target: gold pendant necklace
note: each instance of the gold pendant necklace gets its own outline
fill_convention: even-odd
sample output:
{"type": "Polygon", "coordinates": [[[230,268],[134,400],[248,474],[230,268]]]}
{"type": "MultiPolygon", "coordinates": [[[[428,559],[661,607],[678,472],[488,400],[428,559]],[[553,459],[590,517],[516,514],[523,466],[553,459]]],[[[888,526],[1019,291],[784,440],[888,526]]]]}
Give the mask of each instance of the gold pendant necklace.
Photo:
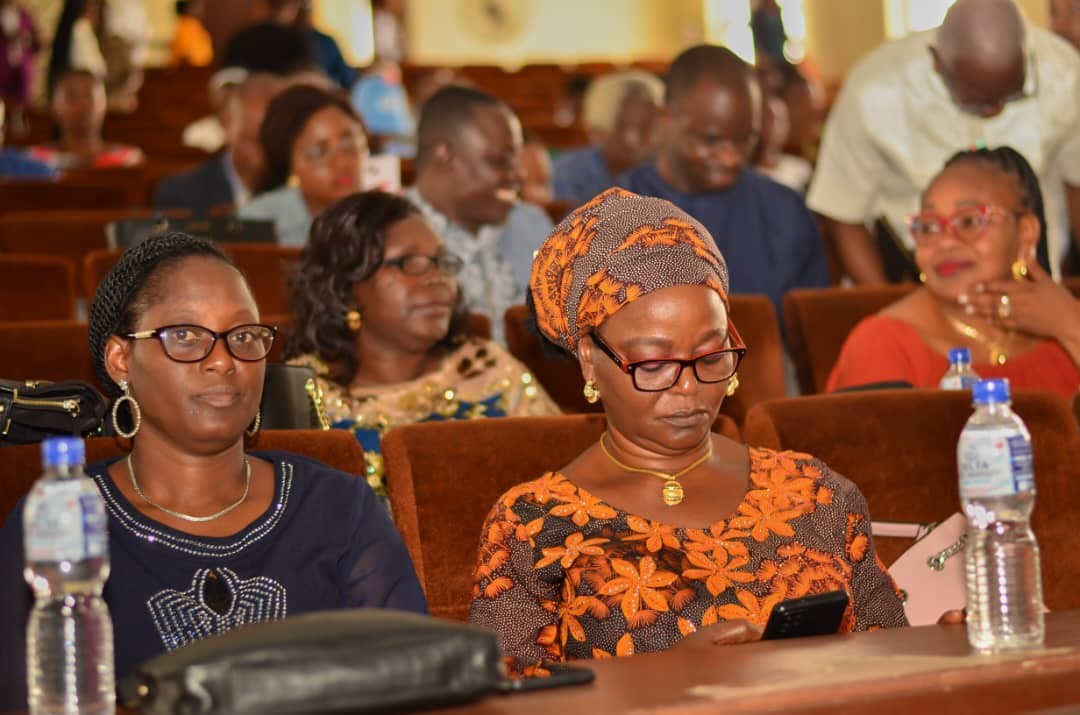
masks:
{"type": "Polygon", "coordinates": [[[975,327],[954,318],[948,317],[950,324],[954,330],[968,338],[980,342],[988,348],[991,364],[1002,366],[1007,363],[1008,357],[1005,351],[1005,345],[1012,336],[1011,331],[1006,331],[1003,340],[999,343],[992,342],[980,331],[975,327]]]}
{"type": "Polygon", "coordinates": [[[712,455],[713,449],[712,442],[710,437],[706,454],[678,472],[670,473],[654,470],[629,466],[615,458],[608,449],[606,445],[606,432],[601,435],[600,442],[601,449],[608,459],[617,466],[626,471],[654,476],[665,480],[662,490],[663,501],[668,506],[676,506],[682,502],[685,494],[683,486],[678,480],[685,475],[708,460],[712,455]]]}
{"type": "Polygon", "coordinates": [[[193,516],[169,509],[156,503],[144,494],[137,482],[130,453],[126,460],[130,479],[136,494],[150,505],[176,518],[190,522],[199,523],[208,522],[219,518],[231,512],[241,505],[248,498],[251,482],[251,468],[248,458],[244,456],[245,484],[244,491],[238,500],[215,513],[207,516],[193,516]]]}

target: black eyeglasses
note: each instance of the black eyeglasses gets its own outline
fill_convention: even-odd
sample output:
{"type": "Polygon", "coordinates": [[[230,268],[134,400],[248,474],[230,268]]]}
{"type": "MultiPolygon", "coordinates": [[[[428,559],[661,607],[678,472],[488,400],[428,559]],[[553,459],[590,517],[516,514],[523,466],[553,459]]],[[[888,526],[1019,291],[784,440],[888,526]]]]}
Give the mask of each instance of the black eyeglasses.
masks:
{"type": "MultiPolygon", "coordinates": [[[[593,343],[603,352],[625,373],[630,375],[635,388],[640,391],[655,392],[667,390],[676,384],[686,367],[692,367],[697,381],[704,383],[717,383],[729,379],[734,375],[748,349],[741,345],[716,351],[712,351],[687,359],[652,359],[636,361],[628,361],[621,357],[601,339],[597,332],[593,332],[589,334],[593,343]]],[[[729,336],[733,342],[741,343],[736,330],[729,323],[729,336]]]]}
{"type": "Polygon", "coordinates": [[[275,326],[260,324],[239,325],[223,332],[217,332],[199,325],[181,324],[127,334],[122,337],[133,340],[155,338],[159,340],[167,357],[176,362],[187,363],[199,362],[209,356],[219,338],[224,338],[227,351],[236,359],[247,362],[255,362],[265,359],[273,346],[277,330],[275,326]]]}
{"type": "Polygon", "coordinates": [[[449,276],[455,276],[462,270],[464,263],[459,256],[448,254],[432,255],[416,254],[408,254],[396,258],[384,260],[380,263],[381,267],[389,266],[397,268],[407,275],[423,275],[434,265],[442,274],[449,276]]]}

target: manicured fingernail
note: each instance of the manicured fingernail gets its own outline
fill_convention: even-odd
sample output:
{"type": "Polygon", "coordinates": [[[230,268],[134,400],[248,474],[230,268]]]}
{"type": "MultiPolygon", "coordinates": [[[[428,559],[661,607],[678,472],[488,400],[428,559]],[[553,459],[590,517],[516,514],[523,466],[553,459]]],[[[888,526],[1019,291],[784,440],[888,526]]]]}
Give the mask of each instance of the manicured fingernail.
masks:
{"type": "Polygon", "coordinates": [[[970,302],[970,297],[965,293],[963,293],[958,296],[957,300],[959,304],[964,305],[968,305],[970,302]]]}

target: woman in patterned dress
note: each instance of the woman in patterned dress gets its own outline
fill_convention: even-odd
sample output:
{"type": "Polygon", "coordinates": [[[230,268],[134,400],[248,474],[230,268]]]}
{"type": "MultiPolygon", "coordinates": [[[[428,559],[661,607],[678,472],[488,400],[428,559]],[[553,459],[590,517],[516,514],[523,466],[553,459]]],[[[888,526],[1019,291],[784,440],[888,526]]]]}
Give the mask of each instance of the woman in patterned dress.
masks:
{"type": "Polygon", "coordinates": [[[493,506],[482,533],[470,621],[500,632],[504,650],[521,672],[530,672],[541,661],[608,657],[662,650],[697,632],[696,641],[729,642],[757,638],[773,607],[781,600],[841,589],[851,596],[841,629],[850,631],[907,624],[894,584],[875,555],[866,502],[855,486],[810,455],[750,448],[710,431],[724,397],[737,387],[736,371],[746,350],[727,312],[727,267],[705,227],[668,202],[612,188],[575,211],[557,227],[535,258],[530,287],[540,330],[547,339],[578,357],[586,380],[586,399],[603,399],[608,428],[600,441],[562,469],[511,489],[493,506]]]}
{"type": "Polygon", "coordinates": [[[454,277],[462,267],[460,258],[446,253],[441,241],[408,199],[375,190],[346,197],[330,207],[314,222],[294,293],[294,333],[287,352],[291,364],[312,366],[318,376],[331,426],[353,431],[364,449],[370,485],[385,495],[380,447],[381,434],[393,426],[435,420],[554,414],[559,410],[526,367],[493,342],[464,336],[467,313],[454,277]]]}

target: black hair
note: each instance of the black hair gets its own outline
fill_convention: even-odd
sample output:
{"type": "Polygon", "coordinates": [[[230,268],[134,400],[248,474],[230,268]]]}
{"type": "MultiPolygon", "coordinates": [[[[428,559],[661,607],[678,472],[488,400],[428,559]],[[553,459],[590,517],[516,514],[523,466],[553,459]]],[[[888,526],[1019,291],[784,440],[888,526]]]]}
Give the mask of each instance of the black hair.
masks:
{"type": "Polygon", "coordinates": [[[1049,272],[1049,264],[1046,215],[1044,203],[1038,176],[1024,156],[1010,146],[1002,146],[994,149],[979,148],[958,152],[947,160],[943,170],[958,164],[980,164],[989,166],[1016,180],[1021,205],[1024,210],[1034,215],[1040,221],[1040,231],[1037,255],[1039,263],[1049,272]]]}
{"type": "Polygon", "coordinates": [[[178,16],[183,16],[189,14],[190,8],[190,4],[191,0],[176,0],[175,5],[175,14],[178,16]]]}
{"type": "Polygon", "coordinates": [[[88,335],[90,352],[96,376],[100,384],[110,396],[115,397],[121,394],[120,388],[110,377],[105,367],[105,346],[111,336],[133,332],[141,315],[153,304],[162,299],[159,288],[163,276],[180,261],[189,257],[202,256],[216,259],[235,268],[235,264],[214,243],[182,233],[171,233],[164,236],[152,237],[126,250],[97,288],[89,313],[88,335]]]}
{"type": "Polygon", "coordinates": [[[268,22],[261,22],[246,27],[236,32],[228,41],[223,51],[220,66],[224,68],[238,68],[247,70],[252,73],[265,73],[282,76],[317,68],[312,44],[303,30],[268,22]]]}
{"type": "Polygon", "coordinates": [[[320,110],[327,107],[336,107],[355,120],[363,128],[363,122],[346,96],[339,92],[322,89],[311,85],[301,84],[287,88],[272,99],[267,108],[264,120],[260,128],[259,137],[266,161],[266,167],[257,193],[273,190],[285,184],[291,172],[291,155],[295,141],[311,117],[320,110]]]}
{"type": "Polygon", "coordinates": [[[437,146],[449,142],[463,125],[470,123],[473,119],[475,110],[481,107],[507,107],[504,103],[495,96],[476,89],[455,85],[450,85],[439,89],[422,105],[417,127],[417,154],[416,161],[418,169],[426,164],[437,146]]]}
{"type": "Polygon", "coordinates": [[[698,45],[683,52],[672,62],[665,79],[665,101],[670,107],[685,93],[691,90],[703,79],[708,79],[724,85],[757,82],[752,68],[726,47],[711,45],[698,45]]]}
{"type": "Polygon", "coordinates": [[[71,68],[71,55],[73,32],[75,23],[85,15],[89,0],[65,0],[58,19],[52,42],[52,49],[47,70],[47,94],[51,98],[59,81],[71,68]]]}
{"type": "MultiPolygon", "coordinates": [[[[345,314],[355,307],[350,293],[354,284],[371,278],[383,260],[387,233],[392,226],[409,217],[421,215],[419,209],[405,197],[378,191],[369,191],[350,195],[337,201],[316,218],[312,226],[308,242],[302,251],[292,296],[293,331],[285,350],[288,357],[316,352],[330,367],[330,379],[346,386],[355,378],[359,364],[354,335],[346,325],[345,314]]],[[[457,343],[466,331],[467,317],[463,296],[460,291],[447,336],[435,346],[447,349],[457,343]]]]}

